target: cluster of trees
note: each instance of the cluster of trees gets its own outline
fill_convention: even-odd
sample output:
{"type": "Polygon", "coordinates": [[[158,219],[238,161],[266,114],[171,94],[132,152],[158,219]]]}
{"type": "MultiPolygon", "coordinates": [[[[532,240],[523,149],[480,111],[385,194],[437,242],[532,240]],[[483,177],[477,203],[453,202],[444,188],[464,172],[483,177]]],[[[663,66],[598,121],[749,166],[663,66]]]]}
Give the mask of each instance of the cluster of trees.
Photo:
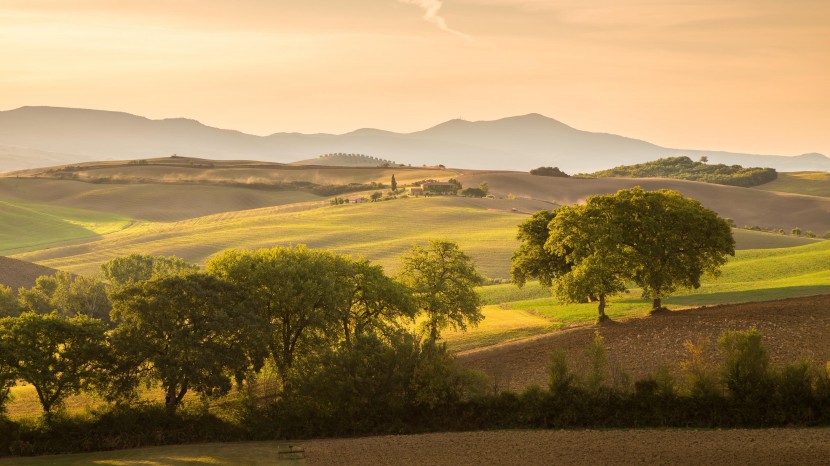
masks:
{"type": "Polygon", "coordinates": [[[529,173],[532,175],[540,176],[559,177],[569,177],[571,176],[561,170],[557,167],[540,167],[533,169],[531,169],[529,173]]]}
{"type": "Polygon", "coordinates": [[[537,278],[543,285],[552,286],[557,297],[566,302],[598,301],[599,320],[606,320],[605,309],[607,298],[624,291],[631,282],[641,288],[644,297],[653,298],[652,312],[662,310],[662,299],[681,288],[698,288],[703,274],[716,275],[729,256],[734,256],[734,240],[728,223],[714,212],[704,207],[697,201],[670,190],[648,191],[635,187],[615,194],[589,197],[584,205],[564,206],[552,211],[540,211],[519,226],[520,247],[513,255],[511,273],[513,281],[521,287],[528,278],[537,278]]]}
{"type": "Polygon", "coordinates": [[[483,182],[476,188],[467,188],[461,191],[461,195],[469,197],[476,197],[481,198],[486,197],[489,193],[489,186],[487,182],[483,182]]]}
{"type": "Polygon", "coordinates": [[[756,186],[770,182],[777,178],[776,169],[755,167],[745,168],[739,165],[707,164],[705,157],[696,162],[685,156],[664,158],[641,164],[622,166],[586,175],[592,177],[660,177],[705,182],[726,185],[748,187],[756,186]]]}
{"type": "MultiPolygon", "coordinates": [[[[420,379],[412,375],[447,359],[446,349],[437,343],[444,328],[464,329],[481,321],[481,300],[473,288],[484,282],[468,257],[453,242],[433,241],[426,247],[414,246],[403,258],[399,276],[388,277],[379,265],[304,246],[255,250],[227,250],[212,258],[203,270],[178,258],[135,255],[118,258],[103,265],[101,279],[59,273],[56,277],[40,277],[33,289],[20,289],[18,299],[11,299],[7,288],[0,293],[5,317],[0,318],[0,407],[8,397],[9,389],[18,379],[33,385],[45,413],[53,412],[70,395],[93,390],[112,402],[133,402],[143,384],[162,387],[167,411],[174,412],[189,391],[208,397],[220,396],[256,377],[267,362],[275,368],[282,393],[292,394],[291,386],[309,387],[328,370],[352,370],[351,376],[358,377],[355,365],[341,366],[354,359],[353,348],[385,354],[407,351],[417,364],[407,368],[410,384],[420,379]],[[417,319],[419,332],[410,336],[417,319]]],[[[448,362],[441,362],[434,370],[448,371],[448,362]]]]}

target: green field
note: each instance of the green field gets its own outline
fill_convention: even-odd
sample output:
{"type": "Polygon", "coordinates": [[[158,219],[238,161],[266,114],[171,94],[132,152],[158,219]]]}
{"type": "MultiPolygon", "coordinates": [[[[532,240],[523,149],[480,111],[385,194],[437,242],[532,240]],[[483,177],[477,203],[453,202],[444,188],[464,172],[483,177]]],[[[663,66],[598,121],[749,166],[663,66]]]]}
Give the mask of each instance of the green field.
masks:
{"type": "Polygon", "coordinates": [[[761,189],[767,191],[773,191],[817,196],[830,197],[830,173],[826,172],[791,172],[789,173],[779,173],[777,179],[771,182],[756,187],[756,189],[761,189]]]}
{"type": "MultiPolygon", "coordinates": [[[[431,198],[408,198],[376,203],[320,207],[315,203],[298,204],[224,213],[176,222],[157,223],[143,222],[128,229],[80,244],[75,243],[16,255],[17,258],[76,273],[96,273],[100,264],[118,256],[139,253],[158,255],[176,255],[193,262],[202,263],[212,255],[226,248],[258,248],[279,245],[302,244],[377,261],[391,272],[396,270],[399,258],[412,244],[438,238],[456,241],[472,257],[483,274],[492,278],[508,278],[510,258],[518,244],[515,238],[517,225],[527,217],[523,214],[511,212],[509,206],[516,204],[526,212],[537,210],[541,204],[531,202],[449,197],[431,198]]],[[[738,245],[745,243],[750,247],[788,246],[816,241],[766,233],[735,230],[738,245]]],[[[13,245],[8,245],[0,254],[8,253],[13,245]]]]}
{"type": "Polygon", "coordinates": [[[490,277],[507,277],[510,257],[517,244],[515,239],[516,226],[526,216],[509,212],[488,210],[487,206],[475,201],[461,198],[410,198],[378,203],[332,206],[296,212],[296,206],[277,207],[238,212],[230,212],[173,223],[148,223],[80,245],[73,245],[19,255],[15,257],[72,272],[95,273],[100,264],[114,257],[136,253],[175,255],[200,264],[214,254],[226,248],[258,248],[279,245],[301,244],[367,258],[380,263],[393,272],[397,267],[399,258],[413,243],[425,243],[428,239],[441,238],[457,241],[475,260],[481,272],[490,277]]]}
{"type": "Polygon", "coordinates": [[[0,254],[5,255],[15,252],[45,248],[63,242],[92,238],[122,230],[132,224],[133,220],[122,215],[49,205],[14,201],[0,199],[0,225],[4,225],[0,233],[0,254]]]}
{"type": "MultiPolygon", "coordinates": [[[[125,466],[132,465],[176,466],[193,465],[230,465],[234,464],[296,466],[307,464],[298,454],[280,455],[279,452],[288,450],[290,442],[264,442],[216,443],[154,447],[82,454],[47,456],[28,458],[14,458],[0,459],[0,464],[28,466],[65,465],[69,466],[78,465],[125,466]]],[[[300,444],[294,444],[295,449],[302,448],[300,444]]]]}
{"type": "MultiPolygon", "coordinates": [[[[698,290],[682,290],[663,302],[670,309],[711,305],[770,300],[826,294],[830,292],[830,242],[823,241],[805,246],[778,249],[737,251],[735,258],[725,265],[719,278],[706,278],[698,290]]],[[[521,289],[511,284],[495,285],[481,288],[480,293],[488,305],[484,309],[485,319],[479,327],[464,334],[447,334],[448,343],[453,349],[464,350],[530,335],[545,333],[553,328],[592,323],[596,318],[596,304],[561,304],[537,283],[530,283],[521,289]],[[492,323],[488,321],[491,315],[495,317],[492,323]]],[[[613,319],[646,316],[651,307],[650,301],[641,298],[639,289],[635,288],[610,300],[606,313],[613,319]]]]}

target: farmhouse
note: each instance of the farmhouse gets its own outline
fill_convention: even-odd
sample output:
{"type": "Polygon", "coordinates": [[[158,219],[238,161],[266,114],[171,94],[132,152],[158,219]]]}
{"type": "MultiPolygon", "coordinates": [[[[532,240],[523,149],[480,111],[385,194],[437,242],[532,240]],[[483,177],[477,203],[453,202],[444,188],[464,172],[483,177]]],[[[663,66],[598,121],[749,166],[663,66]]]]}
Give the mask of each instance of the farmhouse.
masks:
{"type": "Polygon", "coordinates": [[[367,200],[365,196],[353,196],[348,198],[348,202],[354,204],[358,204],[367,202],[367,200]]]}
{"type": "Polygon", "coordinates": [[[459,184],[450,182],[425,182],[421,186],[425,194],[455,194],[460,188],[459,184]]]}
{"type": "Polygon", "coordinates": [[[413,196],[423,196],[424,194],[424,189],[421,187],[409,187],[409,194],[413,196]]]}

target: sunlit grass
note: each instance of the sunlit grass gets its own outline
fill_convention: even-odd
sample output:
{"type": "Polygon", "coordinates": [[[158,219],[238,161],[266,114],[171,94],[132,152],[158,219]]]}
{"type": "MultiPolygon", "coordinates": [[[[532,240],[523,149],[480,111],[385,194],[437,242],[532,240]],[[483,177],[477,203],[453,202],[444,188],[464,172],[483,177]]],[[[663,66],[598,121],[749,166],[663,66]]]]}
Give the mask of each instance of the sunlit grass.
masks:
{"type": "Polygon", "coordinates": [[[793,172],[789,173],[778,173],[778,179],[755,188],[769,191],[773,191],[784,192],[817,196],[830,197],[830,173],[824,172],[793,172]]]}

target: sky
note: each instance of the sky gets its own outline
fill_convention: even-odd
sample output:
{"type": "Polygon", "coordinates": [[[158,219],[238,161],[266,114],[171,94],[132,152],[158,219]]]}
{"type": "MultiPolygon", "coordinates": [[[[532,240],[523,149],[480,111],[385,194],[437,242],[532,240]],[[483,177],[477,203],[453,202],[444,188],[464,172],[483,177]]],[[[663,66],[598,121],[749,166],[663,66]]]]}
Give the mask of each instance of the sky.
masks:
{"type": "Polygon", "coordinates": [[[341,133],[365,127],[405,132],[421,130],[449,119],[486,120],[538,112],[580,129],[626,135],[669,147],[790,155],[816,151],[830,155],[830,0],[109,0],[0,0],[0,111],[31,104],[124,111],[152,118],[189,117],[213,126],[263,135],[276,132],[341,133]]]}

